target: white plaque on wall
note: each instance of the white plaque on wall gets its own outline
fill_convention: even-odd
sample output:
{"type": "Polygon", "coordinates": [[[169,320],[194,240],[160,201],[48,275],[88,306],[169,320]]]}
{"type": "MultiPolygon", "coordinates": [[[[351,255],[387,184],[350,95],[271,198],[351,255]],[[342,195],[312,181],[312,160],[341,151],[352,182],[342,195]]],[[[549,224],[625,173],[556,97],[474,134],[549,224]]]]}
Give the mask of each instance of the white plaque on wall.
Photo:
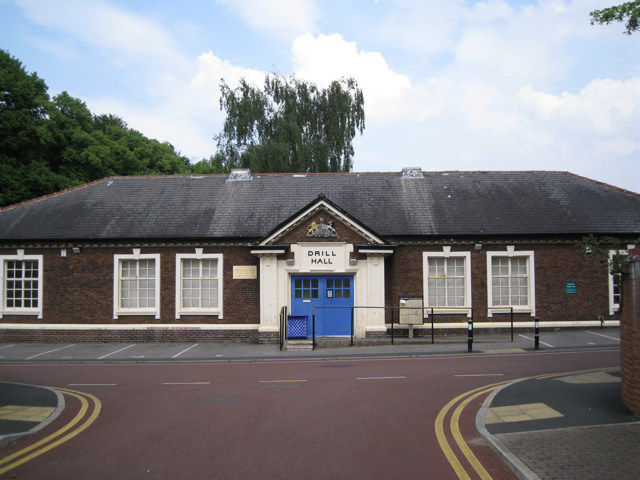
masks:
{"type": "Polygon", "coordinates": [[[246,266],[233,266],[233,279],[257,279],[257,266],[253,265],[246,266]]]}

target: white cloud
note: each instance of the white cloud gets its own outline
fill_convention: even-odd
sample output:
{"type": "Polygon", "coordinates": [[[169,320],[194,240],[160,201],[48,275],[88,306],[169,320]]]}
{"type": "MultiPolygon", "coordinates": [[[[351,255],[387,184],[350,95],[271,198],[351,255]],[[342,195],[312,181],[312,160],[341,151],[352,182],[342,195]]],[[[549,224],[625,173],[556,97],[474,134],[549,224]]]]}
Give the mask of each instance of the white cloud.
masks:
{"type": "Polygon", "coordinates": [[[220,80],[223,78],[228,86],[233,89],[238,85],[241,78],[245,78],[247,82],[262,88],[266,74],[261,71],[232,65],[229,61],[222,60],[216,56],[211,51],[198,56],[198,72],[191,82],[192,89],[206,98],[209,103],[219,109],[220,89],[219,91],[220,80]]]}
{"type": "Polygon", "coordinates": [[[472,129],[477,130],[488,129],[504,133],[508,128],[521,128],[516,113],[509,108],[509,103],[503,92],[496,90],[490,86],[479,83],[465,83],[459,86],[463,92],[463,97],[460,105],[469,124],[472,129]]]}
{"type": "Polygon", "coordinates": [[[372,42],[378,45],[403,49],[410,52],[412,56],[432,56],[448,50],[454,44],[456,35],[459,29],[459,23],[464,11],[460,1],[444,0],[401,0],[380,5],[376,5],[377,9],[387,8],[384,15],[373,14],[362,19],[363,24],[362,28],[372,42]]]}
{"type": "Polygon", "coordinates": [[[521,89],[518,96],[524,111],[532,115],[532,119],[551,124],[565,126],[561,131],[578,130],[584,134],[593,135],[618,136],[622,134],[633,135],[638,135],[637,127],[640,120],[640,76],[623,81],[607,79],[597,79],[591,82],[576,94],[566,92],[556,95],[535,91],[530,85],[521,89]]]}
{"type": "Polygon", "coordinates": [[[186,62],[173,38],[163,27],[143,16],[114,6],[100,0],[93,1],[77,0],[49,0],[45,2],[34,0],[16,0],[17,4],[22,7],[27,17],[36,24],[52,27],[71,35],[87,44],[122,55],[129,59],[146,61],[149,57],[173,64],[186,62]]]}
{"type": "Polygon", "coordinates": [[[595,148],[598,153],[609,154],[614,153],[612,154],[626,155],[630,154],[640,149],[640,144],[637,143],[630,139],[620,138],[617,139],[600,141],[595,143],[595,148]]]}
{"type": "Polygon", "coordinates": [[[354,77],[363,91],[367,118],[388,120],[400,117],[417,117],[431,115],[438,111],[440,107],[439,99],[429,100],[425,91],[412,85],[408,76],[394,72],[380,53],[372,52],[358,51],[356,42],[346,42],[340,34],[314,36],[307,34],[297,38],[293,43],[292,52],[296,76],[315,83],[322,87],[328,86],[331,81],[344,77],[354,77]]]}
{"type": "Polygon", "coordinates": [[[318,15],[318,10],[313,0],[219,0],[217,2],[225,5],[240,16],[250,27],[259,31],[266,32],[282,40],[290,40],[299,35],[316,31],[315,23],[318,15]]]}

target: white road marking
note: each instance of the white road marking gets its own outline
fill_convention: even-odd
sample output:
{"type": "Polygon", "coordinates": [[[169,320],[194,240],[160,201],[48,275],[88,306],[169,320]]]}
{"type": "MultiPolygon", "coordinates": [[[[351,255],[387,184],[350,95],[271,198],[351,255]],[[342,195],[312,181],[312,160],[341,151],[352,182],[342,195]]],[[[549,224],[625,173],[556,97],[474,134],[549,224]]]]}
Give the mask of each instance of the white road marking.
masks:
{"type": "Polygon", "coordinates": [[[117,384],[68,384],[68,386],[114,386],[117,384]]]}
{"type": "Polygon", "coordinates": [[[171,357],[172,358],[176,358],[182,354],[193,348],[199,344],[195,344],[190,347],[182,351],[171,357]]]}
{"type": "Polygon", "coordinates": [[[369,377],[357,378],[357,380],[365,380],[384,379],[404,379],[407,377],[403,376],[398,376],[396,377],[369,377]]]}
{"type": "Polygon", "coordinates": [[[589,345],[596,345],[596,343],[594,342],[588,342],[589,345]]]}
{"type": "Polygon", "coordinates": [[[307,382],[307,380],[272,380],[270,381],[259,381],[259,383],[282,383],[301,382],[307,382]]]}
{"type": "Polygon", "coordinates": [[[26,360],[30,359],[43,355],[64,349],[74,346],[73,344],[71,345],[70,345],[56,349],[38,354],[32,356],[25,359],[26,360]]]}
{"type": "Polygon", "coordinates": [[[11,344],[9,345],[5,345],[7,346],[0,347],[0,349],[2,349],[10,347],[15,346],[15,344],[11,344]]]}
{"type": "MultiPolygon", "coordinates": [[[[532,341],[536,341],[532,338],[528,337],[524,335],[518,334],[519,336],[532,341]]],[[[551,345],[547,343],[540,341],[538,342],[549,347],[554,348],[553,345],[551,345]]]]}
{"type": "Polygon", "coordinates": [[[454,375],[454,377],[474,377],[493,376],[502,376],[505,374],[462,374],[460,375],[454,375]]]}
{"type": "Polygon", "coordinates": [[[102,359],[114,354],[120,352],[124,350],[132,347],[136,345],[134,344],[128,346],[118,350],[105,355],[97,358],[98,359],[102,359]]]}
{"type": "Polygon", "coordinates": [[[162,385],[200,385],[209,384],[212,382],[181,382],[177,383],[162,383],[162,385]]]}
{"type": "Polygon", "coordinates": [[[620,341],[621,340],[614,337],[612,337],[605,335],[587,331],[586,333],[588,333],[600,336],[611,339],[618,341],[620,341]]]}

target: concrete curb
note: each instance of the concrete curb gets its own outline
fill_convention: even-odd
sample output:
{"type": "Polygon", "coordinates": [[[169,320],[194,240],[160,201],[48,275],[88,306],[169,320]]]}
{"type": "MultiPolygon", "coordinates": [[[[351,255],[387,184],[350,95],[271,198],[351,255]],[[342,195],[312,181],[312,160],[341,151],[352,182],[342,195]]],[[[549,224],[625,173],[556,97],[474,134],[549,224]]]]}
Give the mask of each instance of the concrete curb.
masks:
{"type": "Polygon", "coordinates": [[[64,396],[58,391],[54,389],[46,387],[34,385],[11,382],[1,382],[5,384],[26,386],[48,390],[54,393],[57,398],[57,405],[53,413],[42,422],[28,431],[4,435],[0,436],[0,448],[17,441],[42,429],[54,421],[61,413],[64,409],[66,404],[65,403],[64,396]]]}
{"type": "Polygon", "coordinates": [[[540,478],[519,459],[503,444],[485,428],[485,416],[495,396],[503,389],[528,379],[522,379],[507,384],[493,391],[483,404],[476,417],[476,427],[483,439],[489,443],[491,447],[505,463],[509,466],[519,479],[524,480],[540,480],[540,478]]]}

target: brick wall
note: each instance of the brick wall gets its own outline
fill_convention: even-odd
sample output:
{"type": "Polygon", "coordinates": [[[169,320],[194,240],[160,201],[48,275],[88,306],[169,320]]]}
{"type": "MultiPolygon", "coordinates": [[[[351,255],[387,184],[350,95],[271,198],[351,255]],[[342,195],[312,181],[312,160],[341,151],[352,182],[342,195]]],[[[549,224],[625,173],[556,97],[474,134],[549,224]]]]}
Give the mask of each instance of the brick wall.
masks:
{"type": "MultiPolygon", "coordinates": [[[[81,254],[73,254],[69,248],[65,259],[60,256],[60,248],[34,248],[25,250],[25,254],[44,255],[43,317],[40,321],[34,316],[4,316],[1,323],[99,324],[259,324],[259,279],[233,280],[233,265],[259,265],[259,259],[250,253],[250,246],[204,246],[204,253],[220,253],[224,255],[223,287],[224,317],[195,315],[183,315],[181,319],[175,319],[175,256],[179,253],[195,253],[194,247],[152,246],[140,248],[142,254],[161,254],[161,319],[150,316],[123,316],[113,320],[113,278],[115,254],[132,254],[132,247],[81,247],[81,254]]],[[[601,315],[608,319],[617,318],[608,316],[608,277],[605,269],[597,268],[597,258],[585,255],[571,243],[538,243],[534,244],[516,244],[516,251],[531,250],[535,251],[536,297],[536,313],[543,323],[547,321],[595,320],[601,315]],[[577,294],[565,294],[565,282],[577,282],[577,294]]],[[[423,251],[442,252],[441,245],[399,245],[394,254],[385,259],[386,279],[386,306],[397,306],[399,295],[423,295],[423,251]]],[[[452,246],[452,251],[471,251],[472,292],[474,307],[487,307],[487,251],[506,251],[506,243],[485,244],[480,252],[475,250],[473,243],[452,246]]],[[[306,236],[306,228],[313,221],[319,222],[322,216],[327,223],[331,218],[327,212],[317,212],[286,235],[277,243],[292,243],[310,241],[306,236]]],[[[174,338],[177,333],[125,333],[87,333],[84,338],[115,338],[140,342],[142,338],[174,338]]],[[[194,339],[228,339],[243,338],[253,342],[259,337],[257,332],[206,331],[207,333],[187,333],[194,339]]],[[[333,220],[340,236],[335,240],[350,243],[361,243],[364,239],[338,220],[333,220]]],[[[24,340],[35,341],[39,338],[50,338],[54,333],[34,330],[20,332],[24,340]]],[[[485,308],[479,308],[473,313],[476,321],[488,321],[485,308]]],[[[438,322],[464,320],[461,315],[436,316],[438,322]]],[[[508,315],[496,314],[491,321],[508,321],[508,315]]],[[[531,320],[530,314],[519,314],[514,320],[531,320]]],[[[15,255],[16,249],[0,249],[0,253],[15,255]]],[[[70,340],[72,333],[59,331],[59,335],[70,340]]],[[[21,341],[16,337],[4,336],[5,341],[21,341]]],[[[6,332],[2,335],[19,335],[6,332]]]]}
{"type": "MultiPolygon", "coordinates": [[[[606,270],[597,266],[598,259],[587,256],[570,242],[557,244],[516,244],[515,255],[520,251],[534,251],[535,275],[536,314],[541,322],[552,321],[597,320],[600,314],[607,319],[617,319],[619,316],[609,316],[608,277],[606,270]],[[577,282],[577,294],[565,293],[565,282],[577,282]]],[[[393,255],[386,258],[385,267],[387,272],[386,285],[386,302],[388,306],[397,306],[399,295],[424,295],[423,278],[423,252],[442,252],[442,246],[424,245],[407,245],[398,247],[393,255]]],[[[451,252],[465,251],[471,253],[472,297],[473,306],[478,307],[474,312],[474,321],[507,321],[510,315],[496,314],[488,319],[486,308],[488,304],[487,273],[487,251],[506,251],[507,242],[503,244],[484,244],[481,251],[476,251],[473,244],[463,245],[452,245],[451,252]]],[[[462,321],[466,318],[459,315],[436,316],[436,322],[453,321],[462,321]]],[[[530,314],[515,314],[514,321],[532,320],[530,314]]]]}
{"type": "Polygon", "coordinates": [[[629,251],[629,263],[625,265],[625,271],[622,280],[621,321],[620,333],[621,345],[621,371],[622,399],[625,406],[632,411],[635,416],[640,418],[640,247],[629,251]]]}
{"type": "Polygon", "coordinates": [[[268,338],[266,342],[259,334],[257,330],[215,330],[173,329],[152,328],[143,330],[66,330],[60,329],[42,330],[20,329],[0,329],[0,342],[57,343],[95,343],[114,342],[123,343],[127,342],[144,343],[173,342],[209,342],[213,341],[224,342],[265,343],[277,343],[278,338],[268,338]]]}
{"type": "MultiPolygon", "coordinates": [[[[118,247],[99,248],[83,247],[80,254],[73,254],[69,248],[65,259],[61,257],[59,248],[25,249],[25,255],[35,254],[43,255],[43,317],[40,321],[36,316],[5,315],[1,322],[10,323],[143,324],[170,324],[174,323],[203,324],[259,324],[259,279],[233,279],[233,265],[259,265],[258,258],[250,253],[250,249],[246,247],[204,247],[204,253],[222,253],[224,265],[222,276],[223,288],[223,320],[216,316],[182,315],[180,319],[175,319],[176,253],[195,253],[194,247],[141,247],[141,254],[160,254],[160,270],[161,274],[160,289],[160,320],[151,315],[137,316],[121,315],[117,320],[113,320],[113,296],[114,254],[132,254],[132,248],[118,247]]],[[[16,249],[0,249],[0,254],[16,255],[16,249]]]]}

